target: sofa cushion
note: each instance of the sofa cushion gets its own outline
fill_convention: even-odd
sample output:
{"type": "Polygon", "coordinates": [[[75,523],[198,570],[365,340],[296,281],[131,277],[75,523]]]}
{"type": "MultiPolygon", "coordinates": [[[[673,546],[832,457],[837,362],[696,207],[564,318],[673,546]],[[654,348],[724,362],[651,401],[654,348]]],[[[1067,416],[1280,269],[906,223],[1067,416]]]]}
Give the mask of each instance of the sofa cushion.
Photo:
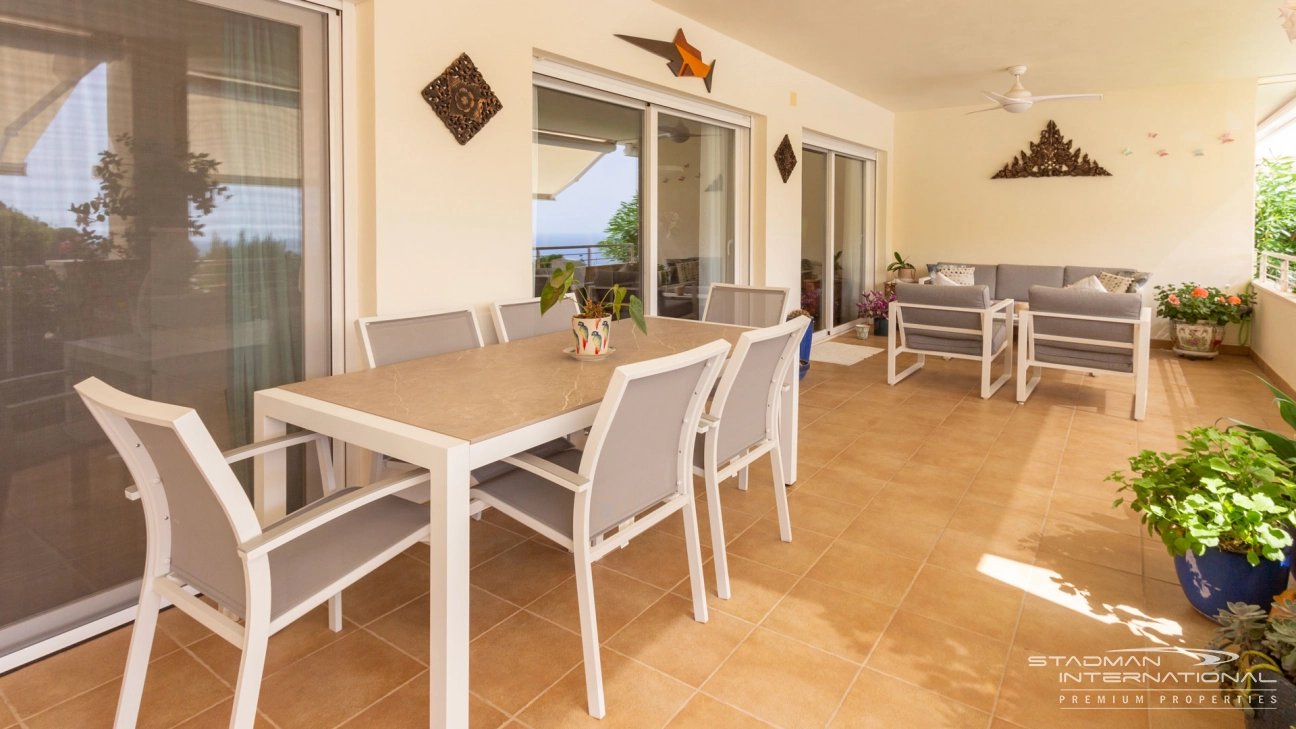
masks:
{"type": "Polygon", "coordinates": [[[1082,290],[1100,292],[1110,292],[1100,280],[1098,276],[1089,276],[1067,286],[1064,288],[1076,290],[1082,290]]]}
{"type": "MultiPolygon", "coordinates": [[[[1133,293],[1118,294],[1070,289],[1034,287],[1030,291],[1032,315],[1049,312],[1099,317],[1138,320],[1142,314],[1143,302],[1141,294],[1133,293]]],[[[1040,361],[1098,367],[1119,371],[1132,371],[1125,366],[1132,365],[1132,349],[1125,347],[1115,347],[1079,342],[1066,342],[1051,340],[1037,340],[1035,355],[1040,361]],[[1076,361],[1060,361],[1069,358],[1076,361]]],[[[1036,334],[1133,344],[1133,323],[1100,322],[1032,316],[1032,325],[1036,334]]]]}
{"type": "MultiPolygon", "coordinates": [[[[919,350],[936,353],[948,353],[978,355],[982,355],[982,343],[980,335],[962,335],[970,337],[966,339],[954,339],[952,333],[913,329],[908,331],[904,345],[909,349],[919,350]]],[[[992,326],[991,354],[997,352],[1003,344],[1007,334],[1007,327],[1003,321],[995,321],[992,326]]]]}
{"type": "Polygon", "coordinates": [[[991,299],[996,299],[996,276],[997,264],[980,264],[966,263],[941,262],[928,265],[929,276],[933,274],[942,266],[962,266],[974,268],[974,284],[987,287],[991,299]]]}
{"type": "Polygon", "coordinates": [[[1128,268],[1118,267],[1065,266],[1063,286],[1069,285],[1089,276],[1095,276],[1105,272],[1129,277],[1134,279],[1130,293],[1139,291],[1147,282],[1151,275],[1147,272],[1136,271],[1128,268]]]}
{"type": "Polygon", "coordinates": [[[957,285],[962,285],[966,286],[975,285],[974,273],[975,269],[971,267],[955,265],[942,265],[938,267],[936,275],[945,277],[952,281],[957,285]]]}
{"type": "Polygon", "coordinates": [[[1000,264],[997,271],[994,298],[1000,300],[1011,298],[1016,301],[1028,301],[1030,286],[1062,287],[1064,278],[1064,267],[1058,266],[1000,264]]]}

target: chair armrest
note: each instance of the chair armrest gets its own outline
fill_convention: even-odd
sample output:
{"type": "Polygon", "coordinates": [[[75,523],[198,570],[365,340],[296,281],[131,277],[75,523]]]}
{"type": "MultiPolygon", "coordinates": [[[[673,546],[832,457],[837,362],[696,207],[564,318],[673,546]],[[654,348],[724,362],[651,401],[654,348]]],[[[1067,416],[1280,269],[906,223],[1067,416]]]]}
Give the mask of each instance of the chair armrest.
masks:
{"type": "Polygon", "coordinates": [[[708,414],[703,413],[697,429],[697,433],[702,434],[707,432],[719,426],[720,420],[708,414]]]}
{"type": "Polygon", "coordinates": [[[985,311],[993,313],[1002,311],[1013,306],[1015,302],[1012,298],[1004,299],[985,310],[985,311]]]}
{"type": "Polygon", "coordinates": [[[375,483],[339,497],[320,507],[295,517],[291,516],[257,536],[239,545],[238,549],[250,559],[259,557],[333,520],[372,502],[407,489],[429,479],[429,473],[425,468],[375,483]]]}
{"type": "MultiPolygon", "coordinates": [[[[896,306],[906,309],[928,309],[942,311],[963,312],[981,314],[993,310],[993,307],[989,309],[985,308],[959,307],[955,307],[926,304],[904,303],[896,301],[891,303],[896,306]]],[[[1013,301],[1010,299],[1003,301],[1013,301]]]]}
{"type": "Polygon", "coordinates": [[[918,279],[917,283],[921,285],[930,285],[932,279],[929,275],[928,277],[922,277],[918,279]]]}
{"type": "Polygon", "coordinates": [[[1139,319],[1129,318],[1107,317],[1028,310],[1032,318],[1056,318],[1131,325],[1142,324],[1150,324],[1150,307],[1145,307],[1139,319]]]}
{"type": "Polygon", "coordinates": [[[526,452],[500,459],[504,462],[568,489],[576,493],[580,493],[589,489],[590,481],[585,477],[544,459],[526,452]]]}
{"type": "Polygon", "coordinates": [[[245,446],[225,451],[223,455],[227,463],[235,463],[246,459],[282,449],[316,440],[326,440],[326,436],[308,431],[289,434],[249,444],[245,446]]]}

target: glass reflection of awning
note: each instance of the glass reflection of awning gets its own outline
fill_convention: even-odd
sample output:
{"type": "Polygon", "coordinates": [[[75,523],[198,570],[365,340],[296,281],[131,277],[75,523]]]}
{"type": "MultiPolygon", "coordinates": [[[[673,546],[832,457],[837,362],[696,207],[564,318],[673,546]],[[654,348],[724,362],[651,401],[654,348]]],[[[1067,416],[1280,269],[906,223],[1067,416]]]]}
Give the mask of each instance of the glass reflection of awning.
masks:
{"type": "Polygon", "coordinates": [[[0,45],[0,67],[6,75],[5,93],[0,95],[0,175],[25,175],[28,156],[79,82],[103,60],[93,57],[54,53],[18,46],[0,45]]]}
{"type": "Polygon", "coordinates": [[[585,173],[607,154],[615,151],[617,147],[616,141],[538,131],[535,136],[536,173],[534,179],[533,198],[537,200],[554,200],[563,191],[582,178],[585,173]]]}
{"type": "Polygon", "coordinates": [[[220,162],[216,177],[223,184],[302,187],[301,130],[301,95],[299,89],[190,70],[188,77],[189,149],[195,153],[203,153],[220,162]],[[249,146],[246,141],[249,134],[254,135],[258,143],[249,146]]]}

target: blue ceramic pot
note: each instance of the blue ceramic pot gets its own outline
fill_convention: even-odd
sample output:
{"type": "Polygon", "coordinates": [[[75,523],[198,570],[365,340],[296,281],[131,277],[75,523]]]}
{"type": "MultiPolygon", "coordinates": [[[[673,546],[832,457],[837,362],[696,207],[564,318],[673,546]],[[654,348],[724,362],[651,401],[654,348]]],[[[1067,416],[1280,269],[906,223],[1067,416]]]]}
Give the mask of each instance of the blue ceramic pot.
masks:
{"type": "Polygon", "coordinates": [[[878,336],[888,336],[888,319],[879,318],[874,320],[874,334],[878,336]]]}
{"type": "Polygon", "coordinates": [[[1253,567],[1248,563],[1245,555],[1209,547],[1204,554],[1199,556],[1191,552],[1175,558],[1176,571],[1183,591],[1194,608],[1213,621],[1221,609],[1227,609],[1227,602],[1242,602],[1258,606],[1267,611],[1274,597],[1286,589],[1290,564],[1290,552],[1281,563],[1265,559],[1253,567]]]}
{"type": "Polygon", "coordinates": [[[813,338],[813,326],[808,326],[803,337],[800,347],[800,360],[799,379],[804,379],[810,367],[810,354],[813,338]]]}

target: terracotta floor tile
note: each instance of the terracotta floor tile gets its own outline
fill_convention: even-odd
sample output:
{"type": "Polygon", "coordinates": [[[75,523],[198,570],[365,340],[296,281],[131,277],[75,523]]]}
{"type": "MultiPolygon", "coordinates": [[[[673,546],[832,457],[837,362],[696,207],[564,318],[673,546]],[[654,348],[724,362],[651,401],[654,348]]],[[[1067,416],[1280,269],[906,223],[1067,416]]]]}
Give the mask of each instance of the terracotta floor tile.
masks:
{"type": "MultiPolygon", "coordinates": [[[[146,680],[138,725],[142,729],[163,729],[170,727],[219,702],[233,693],[230,689],[187,653],[178,650],[150,664],[146,680]]],[[[23,719],[28,729],[94,729],[111,727],[120,691],[120,679],[114,679],[40,713],[23,719]]],[[[7,689],[6,696],[13,698],[7,689]]]]}
{"type": "Polygon", "coordinates": [[[1038,516],[1041,522],[1048,511],[1051,501],[1052,487],[1037,487],[979,474],[964,495],[964,500],[981,502],[1020,512],[1025,512],[1038,516]]]}
{"type": "MultiPolygon", "coordinates": [[[[715,587],[714,561],[709,559],[704,566],[709,609],[724,612],[749,622],[756,623],[762,620],[799,578],[795,575],[730,553],[729,558],[729,572],[732,597],[728,599],[718,599],[715,587]]],[[[672,593],[685,598],[691,598],[691,586],[686,582],[681,582],[672,593]]]]}
{"type": "Polygon", "coordinates": [[[695,621],[692,601],[672,594],[656,603],[608,641],[607,647],[631,657],[694,687],[700,686],[751,631],[753,625],[718,611],[710,615],[707,624],[695,621]]]}
{"type": "Polygon", "coordinates": [[[605,727],[633,729],[656,729],[662,726],[683,707],[693,693],[692,689],[658,672],[611,652],[605,652],[601,660],[606,716],[600,720],[589,716],[583,664],[568,674],[519,715],[519,719],[535,729],[555,729],[569,727],[605,727]]]}
{"type": "MultiPolygon", "coordinates": [[[[369,625],[365,629],[396,647],[425,665],[429,661],[430,637],[429,596],[421,596],[369,625]]],[[[482,591],[470,586],[470,638],[474,638],[482,632],[478,628],[479,617],[484,613],[502,619],[518,609],[482,591]],[[504,606],[499,612],[506,613],[502,616],[492,613],[491,607],[504,606]]]]}
{"type": "Polygon", "coordinates": [[[947,623],[1005,642],[1011,641],[1025,594],[1022,589],[991,579],[949,571],[927,564],[919,574],[901,605],[901,610],[947,623]]]}
{"type": "Polygon", "coordinates": [[[472,520],[470,526],[470,565],[474,567],[498,555],[523,541],[524,537],[506,529],[495,525],[484,519],[480,521],[472,520]]]}
{"type": "Polygon", "coordinates": [[[1049,514],[1050,518],[1082,527],[1101,529],[1132,536],[1140,536],[1144,530],[1137,513],[1132,511],[1127,505],[1117,508],[1112,507],[1112,499],[1099,498],[1066,492],[1057,492],[1052,498],[1049,514]]]}
{"type": "Polygon", "coordinates": [[[1056,668],[1030,665],[1030,657],[1040,658],[1045,655],[1014,646],[1009,656],[998,703],[995,711],[996,717],[1027,729],[1147,729],[1149,720],[1147,709],[1066,709],[1059,704],[1063,686],[1056,668]]]}
{"type": "Polygon", "coordinates": [[[781,727],[796,729],[826,725],[858,670],[855,665],[769,631],[758,628],[703,687],[705,693],[781,727]]]}
{"type": "MultiPolygon", "coordinates": [[[[649,530],[634,539],[627,547],[613,551],[600,560],[598,564],[668,591],[680,581],[689,577],[689,566],[685,540],[656,530],[649,530]]],[[[711,547],[704,543],[700,547],[703,561],[710,557],[711,547]]],[[[667,518],[681,519],[678,514],[667,518]]]]}
{"type": "Polygon", "coordinates": [[[1138,608],[1149,624],[1146,634],[1151,644],[1190,647],[1202,647],[1214,638],[1217,624],[1196,611],[1187,600],[1180,585],[1145,577],[1143,581],[1143,602],[1138,608]]]}
{"type": "Polygon", "coordinates": [[[819,558],[832,542],[831,538],[812,532],[800,529],[794,522],[792,528],[792,542],[781,542],[777,521],[760,520],[729,546],[729,554],[749,559],[794,574],[804,574],[819,558]]]}
{"type": "Polygon", "coordinates": [[[989,718],[988,714],[934,692],[926,690],[865,667],[849,692],[840,710],[831,725],[831,729],[893,729],[899,727],[922,727],[926,729],[984,729],[989,718]]]}
{"type": "MultiPolygon", "coordinates": [[[[749,487],[747,491],[738,490],[736,478],[727,479],[719,484],[719,492],[724,511],[734,510],[757,517],[761,517],[775,508],[775,498],[771,480],[767,480],[752,473],[749,477],[749,487]]],[[[705,490],[701,477],[695,479],[695,494],[700,499],[705,498],[705,490]]],[[[818,470],[802,463],[799,468],[803,471],[818,470]]],[[[668,518],[678,520],[681,518],[673,516],[668,518]]],[[[752,471],[756,471],[753,465],[752,471]]],[[[807,472],[806,478],[810,477],[807,472]]]]}
{"type": "MultiPolygon", "coordinates": [[[[594,580],[594,601],[600,640],[604,642],[664,595],[665,591],[605,567],[596,563],[593,568],[594,580]]],[[[579,613],[575,578],[572,577],[529,605],[528,610],[561,625],[574,632],[580,633],[579,613]]]]}
{"type": "Polygon", "coordinates": [[[801,494],[818,496],[863,507],[886,485],[886,481],[875,479],[830,467],[824,467],[816,472],[812,478],[802,480],[797,490],[801,494]]]}
{"type": "Polygon", "coordinates": [[[1057,476],[1058,466],[1057,462],[1022,460],[1018,458],[991,456],[983,465],[977,476],[981,480],[994,480],[1018,483],[1045,489],[1051,488],[1057,476]]]}
{"type": "Polygon", "coordinates": [[[164,632],[179,645],[186,646],[211,635],[210,631],[187,614],[175,607],[171,607],[160,612],[158,623],[158,630],[164,632]]]}
{"type": "Polygon", "coordinates": [[[857,451],[852,447],[836,456],[833,460],[823,465],[828,468],[849,471],[871,478],[879,480],[889,480],[908,460],[910,454],[900,451],[894,453],[874,454],[857,451]]]}
{"type": "MultiPolygon", "coordinates": [[[[856,518],[863,508],[856,505],[806,493],[800,488],[794,493],[789,495],[788,502],[791,523],[799,528],[830,537],[837,537],[856,518]]],[[[777,522],[778,516],[776,510],[766,514],[764,519],[777,522]]]]}
{"type": "Polygon", "coordinates": [[[482,512],[482,517],[481,521],[504,529],[524,537],[529,538],[536,537],[538,533],[496,509],[487,509],[482,512]]]}
{"type": "Polygon", "coordinates": [[[877,640],[894,612],[895,608],[812,580],[803,580],[789,592],[779,605],[762,623],[763,627],[793,638],[854,662],[862,663],[877,640]]]}
{"type": "Polygon", "coordinates": [[[7,728],[18,724],[18,718],[9,708],[8,704],[3,698],[3,694],[0,694],[0,727],[7,728]]]}
{"type": "Polygon", "coordinates": [[[1147,577],[1178,585],[1178,578],[1174,558],[1168,552],[1166,546],[1159,541],[1154,541],[1144,538],[1141,542],[1142,566],[1143,574],[1147,577]]]}
{"type": "Polygon", "coordinates": [[[544,544],[536,540],[529,540],[472,570],[469,577],[472,585],[517,605],[525,605],[551,590],[574,574],[574,563],[572,554],[544,544]]]}
{"type": "Polygon", "coordinates": [[[378,568],[343,592],[343,613],[346,618],[362,625],[372,621],[429,591],[430,570],[427,564],[406,555],[399,555],[378,568]]]}
{"type": "Polygon", "coordinates": [[[964,500],[958,507],[946,528],[989,538],[1009,541],[1026,544],[1037,542],[1041,535],[1044,519],[1037,513],[1016,510],[975,500],[964,500]]]}
{"type": "MultiPolygon", "coordinates": [[[[341,725],[340,729],[392,729],[396,727],[421,727],[429,724],[429,676],[424,671],[393,692],[341,725]]],[[[508,716],[475,695],[469,694],[469,729],[496,729],[509,720],[508,716]]]]}
{"type": "MultiPolygon", "coordinates": [[[[922,485],[892,483],[882,490],[866,508],[866,512],[883,515],[894,520],[919,523],[936,526],[945,526],[959,505],[962,491],[951,494],[947,491],[938,494],[928,493],[922,485]]],[[[943,484],[940,488],[947,488],[950,484],[943,484]]]]}
{"type": "Polygon", "coordinates": [[[898,606],[921,566],[921,562],[880,551],[866,546],[845,541],[838,541],[830,547],[816,565],[806,574],[807,578],[892,606],[898,606]]]}
{"type": "MultiPolygon", "coordinates": [[[[1233,708],[1216,710],[1205,710],[1198,708],[1159,708],[1160,704],[1159,697],[1150,697],[1150,707],[1149,716],[1151,729],[1244,729],[1246,721],[1242,711],[1233,708]]],[[[1172,698],[1166,696],[1165,702],[1168,707],[1172,698]]]]}
{"type": "Polygon", "coordinates": [[[992,709],[1008,654],[1008,644],[997,640],[900,610],[883,635],[868,662],[868,667],[894,677],[904,680],[987,712],[992,709]]]}
{"type": "Polygon", "coordinates": [[[668,725],[668,729],[717,729],[721,727],[728,729],[767,729],[770,725],[752,716],[699,692],[675,717],[668,725]]]}
{"type": "MultiPolygon", "coordinates": [[[[726,544],[730,543],[749,527],[756,522],[759,517],[728,507],[722,507],[722,517],[726,544]]],[[[709,504],[704,500],[697,500],[697,521],[702,544],[710,546],[712,542],[710,522],[709,504]]],[[[681,539],[685,538],[684,521],[681,517],[668,517],[651,528],[681,539]]],[[[763,487],[752,483],[752,488],[761,488],[763,487]]],[[[771,489],[770,485],[762,488],[771,489]]],[[[727,487],[734,485],[731,481],[727,487]]]]}
{"type": "MultiPolygon", "coordinates": [[[[176,725],[175,729],[225,729],[229,727],[233,703],[232,698],[223,701],[176,725]]],[[[254,729],[274,729],[273,725],[262,713],[258,712],[254,724],[254,729]]]]}
{"type": "Polygon", "coordinates": [[[864,545],[886,552],[913,559],[925,559],[935,545],[944,530],[944,525],[901,521],[882,511],[871,511],[866,509],[844,530],[839,539],[864,545]]]}
{"type": "Polygon", "coordinates": [[[947,529],[941,536],[927,559],[927,563],[957,572],[997,576],[1013,584],[1017,584],[1009,579],[1010,575],[1021,574],[1021,585],[1029,578],[1030,566],[1034,560],[1038,549],[1034,543],[990,538],[947,529]]]}
{"type": "Polygon", "coordinates": [[[1142,541],[1139,537],[1115,533],[1108,530],[1079,526],[1050,518],[1045,523],[1043,535],[1040,540],[1040,550],[1099,565],[1111,567],[1135,574],[1142,574],[1142,541]]]}
{"type": "Polygon", "coordinates": [[[524,611],[515,615],[471,643],[469,672],[471,690],[507,712],[516,712],[536,697],[581,661],[582,651],[579,635],[524,611]]]}
{"type": "Polygon", "coordinates": [[[961,495],[971,483],[980,466],[981,457],[969,458],[951,458],[944,464],[925,463],[917,460],[916,455],[891,478],[893,484],[913,486],[915,490],[921,489],[928,493],[938,493],[944,495],[961,495]]]}
{"type": "MultiPolygon", "coordinates": [[[[265,663],[264,676],[268,677],[305,656],[347,635],[357,628],[353,622],[344,621],[342,632],[335,633],[328,629],[327,605],[321,605],[271,637],[265,663]]],[[[195,656],[227,683],[234,685],[237,681],[242,654],[241,650],[219,636],[212,635],[188,647],[195,656]]]]}
{"type": "Polygon", "coordinates": [[[364,631],[356,631],[284,669],[263,681],[259,705],[262,711],[282,729],[310,729],[356,714],[408,681],[424,669],[418,662],[364,631]]]}
{"type": "MultiPolygon", "coordinates": [[[[123,675],[133,628],[124,627],[89,641],[71,650],[59,653],[0,677],[0,689],[12,704],[20,718],[28,717],[81,693],[123,675]]],[[[179,648],[163,630],[156,630],[150,659],[155,661],[170,654],[179,648]]]]}

